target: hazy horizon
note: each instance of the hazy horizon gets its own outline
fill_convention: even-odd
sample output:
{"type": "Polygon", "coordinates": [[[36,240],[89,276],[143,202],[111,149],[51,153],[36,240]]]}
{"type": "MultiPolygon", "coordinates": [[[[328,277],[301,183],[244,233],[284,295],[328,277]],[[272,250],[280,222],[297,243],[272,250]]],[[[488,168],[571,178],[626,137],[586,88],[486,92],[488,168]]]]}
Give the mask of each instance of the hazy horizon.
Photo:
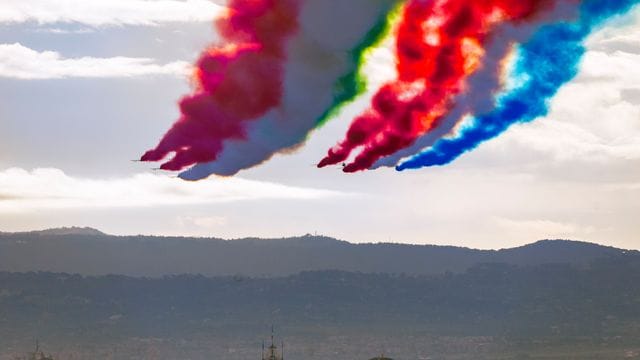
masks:
{"type": "Polygon", "coordinates": [[[103,231],[101,229],[89,226],[73,226],[69,227],[45,228],[16,231],[7,231],[0,228],[0,234],[9,234],[32,233],[55,231],[61,230],[65,236],[67,230],[77,234],[77,230],[97,231],[107,236],[122,237],[144,237],[171,238],[175,237],[189,239],[210,239],[228,241],[255,239],[260,240],[270,240],[293,239],[308,237],[317,237],[326,238],[355,245],[376,244],[407,245],[424,246],[436,246],[464,248],[474,250],[503,250],[532,245],[542,242],[549,241],[565,241],[574,242],[604,246],[609,246],[623,250],[640,251],[640,245],[635,248],[617,247],[606,244],[602,242],[592,241],[587,241],[579,239],[559,238],[543,238],[528,242],[512,245],[514,246],[495,248],[470,247],[459,245],[454,242],[450,243],[433,244],[425,243],[416,243],[397,241],[352,241],[348,239],[339,238],[331,235],[320,232],[313,233],[309,232],[300,234],[294,234],[285,236],[267,237],[257,235],[232,238],[221,237],[214,234],[208,235],[163,235],[139,233],[111,233],[103,231]]]}

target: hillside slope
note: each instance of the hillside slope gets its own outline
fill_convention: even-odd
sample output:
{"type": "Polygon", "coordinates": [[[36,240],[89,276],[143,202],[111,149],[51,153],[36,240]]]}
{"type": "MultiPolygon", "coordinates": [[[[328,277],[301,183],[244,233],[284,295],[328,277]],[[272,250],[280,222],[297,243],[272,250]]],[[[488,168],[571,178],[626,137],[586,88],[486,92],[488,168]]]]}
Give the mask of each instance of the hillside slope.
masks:
{"type": "Polygon", "coordinates": [[[356,272],[425,275],[439,274],[449,272],[460,273],[479,263],[505,263],[515,265],[536,265],[550,263],[584,264],[596,258],[620,256],[628,251],[594,244],[572,241],[542,241],[518,248],[498,250],[478,250],[447,246],[384,244],[354,244],[326,237],[306,235],[301,237],[277,239],[249,239],[227,240],[208,238],[197,238],[130,236],[121,237],[107,235],[96,230],[75,228],[75,231],[52,230],[39,232],[0,234],[0,270],[13,272],[44,271],[99,275],[112,274],[155,277],[173,274],[202,274],[208,276],[223,276],[236,275],[258,277],[286,276],[304,271],[335,270],[356,272]]]}

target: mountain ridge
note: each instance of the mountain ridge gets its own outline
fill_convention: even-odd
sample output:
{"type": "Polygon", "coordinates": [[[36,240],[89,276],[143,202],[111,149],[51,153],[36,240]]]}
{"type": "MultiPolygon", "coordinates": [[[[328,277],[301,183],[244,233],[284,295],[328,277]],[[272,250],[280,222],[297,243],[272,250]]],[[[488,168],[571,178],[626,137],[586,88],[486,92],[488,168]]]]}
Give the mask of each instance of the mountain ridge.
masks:
{"type": "Polygon", "coordinates": [[[305,235],[291,238],[269,239],[250,238],[230,240],[207,238],[108,235],[97,230],[84,228],[68,228],[64,230],[0,234],[0,271],[18,272],[41,271],[76,273],[84,275],[119,275],[151,277],[179,274],[201,274],[207,276],[225,276],[274,277],[291,275],[305,271],[336,270],[367,273],[380,273],[422,275],[433,275],[447,273],[460,273],[480,263],[503,263],[520,266],[537,265],[549,263],[587,264],[595,259],[614,257],[629,253],[640,256],[638,252],[584,242],[561,240],[545,240],[514,248],[495,250],[482,250],[451,246],[375,243],[355,244],[324,236],[305,235]]]}
{"type": "Polygon", "coordinates": [[[78,235],[94,235],[98,236],[109,235],[97,229],[90,227],[86,227],[72,226],[70,227],[66,227],[48,228],[40,230],[35,230],[16,232],[6,232],[0,231],[0,235],[32,234],[36,235],[51,236],[78,235]]]}
{"type": "Polygon", "coordinates": [[[306,243],[310,241],[314,243],[321,241],[327,243],[334,243],[354,245],[373,245],[431,247],[460,249],[478,251],[493,251],[497,252],[531,248],[545,244],[556,243],[560,243],[590,246],[634,252],[640,250],[626,249],[587,241],[571,239],[542,239],[526,244],[510,247],[491,249],[477,248],[464,246],[427,244],[388,242],[361,242],[357,243],[339,239],[326,235],[315,235],[308,233],[302,235],[277,238],[251,236],[239,238],[230,238],[228,239],[210,236],[181,236],[159,235],[147,235],[143,234],[131,235],[113,235],[92,227],[69,226],[71,227],[58,227],[36,230],[18,231],[14,232],[0,231],[0,235],[11,235],[32,234],[52,236],[81,235],[87,235],[104,236],[116,238],[139,238],[162,239],[175,239],[191,241],[206,240],[232,242],[300,242],[306,243]]]}

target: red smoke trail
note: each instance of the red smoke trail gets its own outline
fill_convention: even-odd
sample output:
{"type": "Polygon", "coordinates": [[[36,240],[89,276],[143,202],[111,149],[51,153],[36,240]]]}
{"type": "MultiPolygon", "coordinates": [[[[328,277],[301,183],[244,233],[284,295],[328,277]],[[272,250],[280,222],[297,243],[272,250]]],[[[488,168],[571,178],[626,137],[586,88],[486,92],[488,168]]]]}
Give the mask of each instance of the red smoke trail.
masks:
{"type": "Polygon", "coordinates": [[[321,167],[345,161],[356,148],[363,147],[359,155],[344,168],[345,173],[368,169],[375,161],[410,145],[419,137],[434,128],[443,117],[453,107],[456,96],[465,90],[467,77],[483,66],[485,50],[492,31],[500,24],[510,21],[514,22],[528,20],[543,11],[551,8],[555,0],[431,0],[410,0],[404,11],[402,22],[398,30],[396,48],[399,79],[383,86],[373,98],[371,108],[354,120],[344,140],[329,151],[327,156],[317,165],[321,167]]]}
{"type": "Polygon", "coordinates": [[[225,46],[212,47],[202,54],[196,65],[195,78],[198,85],[194,94],[184,97],[180,102],[181,117],[166,134],[156,148],[145,153],[141,161],[161,161],[171,153],[175,153],[174,157],[160,166],[165,170],[181,170],[191,165],[215,160],[222,149],[224,139],[244,139],[247,123],[264,114],[270,109],[279,105],[282,94],[282,80],[284,76],[285,48],[287,39],[297,30],[298,0],[230,0],[229,5],[229,14],[216,24],[225,46]]]}

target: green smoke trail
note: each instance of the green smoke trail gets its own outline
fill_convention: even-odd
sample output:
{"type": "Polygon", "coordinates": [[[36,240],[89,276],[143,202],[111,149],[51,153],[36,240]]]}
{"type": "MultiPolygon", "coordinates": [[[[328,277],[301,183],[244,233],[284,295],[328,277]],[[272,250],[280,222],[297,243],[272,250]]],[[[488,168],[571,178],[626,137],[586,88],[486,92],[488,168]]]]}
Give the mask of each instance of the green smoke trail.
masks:
{"type": "Polygon", "coordinates": [[[368,53],[379,45],[389,34],[400,13],[404,1],[398,0],[394,0],[389,6],[388,11],[382,12],[379,18],[371,29],[363,38],[350,52],[349,60],[353,66],[350,72],[339,78],[334,87],[332,104],[329,107],[316,121],[316,127],[321,127],[330,119],[336,116],[344,106],[353,101],[367,90],[367,79],[362,70],[367,58],[368,53]]]}

